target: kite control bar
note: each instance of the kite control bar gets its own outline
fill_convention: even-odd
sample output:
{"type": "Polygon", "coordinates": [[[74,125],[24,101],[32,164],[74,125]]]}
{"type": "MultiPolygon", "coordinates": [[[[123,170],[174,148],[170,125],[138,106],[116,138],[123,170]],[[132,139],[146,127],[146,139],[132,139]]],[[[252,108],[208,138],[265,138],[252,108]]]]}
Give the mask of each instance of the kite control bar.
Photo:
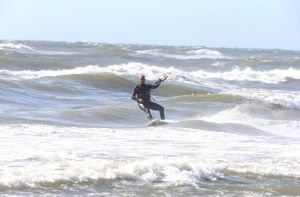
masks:
{"type": "Polygon", "coordinates": [[[164,81],[169,77],[167,76],[166,76],[162,79],[160,79],[154,83],[156,84],[160,83],[164,81]]]}

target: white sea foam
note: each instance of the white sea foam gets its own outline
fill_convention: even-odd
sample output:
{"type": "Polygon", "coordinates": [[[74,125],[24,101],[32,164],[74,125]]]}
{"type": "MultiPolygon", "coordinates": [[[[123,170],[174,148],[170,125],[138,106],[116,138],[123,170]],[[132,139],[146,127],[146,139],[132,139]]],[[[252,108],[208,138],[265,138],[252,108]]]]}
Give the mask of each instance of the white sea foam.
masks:
{"type": "Polygon", "coordinates": [[[0,43],[0,50],[9,51],[13,51],[21,53],[30,54],[47,55],[70,55],[83,54],[78,52],[58,51],[40,50],[38,50],[34,48],[24,44],[6,43],[0,43]]]}
{"type": "Polygon", "coordinates": [[[26,186],[35,187],[42,184],[68,181],[74,183],[95,181],[103,179],[115,181],[124,180],[141,181],[174,184],[197,184],[203,181],[217,181],[221,179],[230,179],[230,175],[227,174],[226,170],[243,173],[254,173],[260,176],[267,175],[300,177],[299,166],[300,168],[299,145],[285,139],[274,139],[269,136],[251,136],[246,134],[238,134],[201,130],[165,127],[128,129],[83,128],[40,125],[0,125],[1,158],[0,173],[0,185],[11,187],[26,186]]]}
{"type": "Polygon", "coordinates": [[[136,53],[145,55],[160,56],[170,58],[178,59],[182,60],[203,59],[232,59],[231,57],[225,56],[220,52],[215,50],[204,49],[200,49],[188,51],[184,53],[180,54],[165,53],[163,52],[159,49],[153,49],[151,50],[142,50],[136,51],[136,53]]]}
{"type": "Polygon", "coordinates": [[[209,55],[220,56],[224,55],[220,52],[215,50],[203,49],[197,49],[195,50],[186,51],[185,53],[188,54],[205,55],[209,55]]]}
{"type": "Polygon", "coordinates": [[[53,77],[66,75],[89,74],[96,74],[107,73],[119,75],[124,76],[132,76],[136,77],[143,73],[147,74],[147,79],[157,79],[157,77],[161,77],[162,73],[166,74],[170,74],[171,77],[177,77],[176,72],[177,74],[186,73],[172,67],[166,68],[155,66],[151,66],[140,63],[129,63],[127,64],[114,65],[103,67],[96,65],[91,65],[83,67],[78,67],[73,69],[51,70],[41,70],[37,71],[29,70],[20,71],[0,70],[0,77],[6,79],[31,79],[47,77],[53,77]],[[175,74],[172,75],[172,73],[176,73],[175,74]]]}
{"type": "Polygon", "coordinates": [[[186,78],[197,81],[197,80],[210,79],[219,79],[229,81],[255,81],[270,84],[274,84],[282,82],[286,82],[287,78],[300,79],[300,70],[295,69],[291,67],[287,69],[277,69],[266,71],[256,71],[249,68],[241,69],[238,67],[234,67],[231,71],[217,72],[210,72],[202,70],[198,70],[189,72],[185,71],[172,67],[161,67],[152,65],[148,65],[140,63],[131,62],[127,64],[112,65],[103,67],[96,65],[91,65],[83,67],[79,67],[71,69],[53,70],[41,70],[37,71],[29,70],[20,71],[0,70],[1,77],[8,78],[10,76],[14,78],[26,79],[30,79],[46,77],[53,77],[65,75],[88,74],[92,74],[109,73],[118,75],[137,76],[142,73],[146,74],[148,79],[154,79],[158,77],[162,74],[168,74],[171,79],[186,78]]]}
{"type": "Polygon", "coordinates": [[[215,55],[209,54],[211,55],[202,54],[188,55],[184,55],[168,54],[165,53],[160,55],[168,58],[171,58],[183,60],[189,60],[206,59],[229,59],[231,58],[221,55],[215,55]]]}
{"type": "Polygon", "coordinates": [[[165,182],[171,184],[196,184],[202,181],[207,180],[215,181],[219,178],[223,178],[223,173],[217,171],[206,164],[198,164],[194,162],[188,162],[180,160],[169,160],[150,158],[152,159],[130,162],[120,162],[96,159],[96,160],[89,159],[81,161],[63,162],[59,164],[51,163],[46,163],[38,166],[34,165],[29,165],[19,169],[9,168],[2,168],[3,172],[0,181],[0,185],[12,187],[25,186],[35,187],[40,184],[47,182],[50,184],[59,181],[69,181],[74,183],[78,183],[86,181],[95,181],[103,179],[110,180],[127,180],[153,182],[165,182]]]}
{"type": "Polygon", "coordinates": [[[192,76],[204,79],[221,79],[229,81],[251,81],[260,82],[268,84],[276,84],[282,82],[286,82],[287,78],[300,79],[300,70],[295,69],[290,67],[291,68],[285,69],[276,69],[265,71],[256,71],[251,69],[253,68],[248,67],[244,69],[240,69],[239,67],[234,67],[232,70],[223,72],[207,72],[203,70],[194,71],[190,73],[192,76]]]}
{"type": "Polygon", "coordinates": [[[32,48],[28,46],[23,44],[7,43],[0,43],[0,50],[11,49],[21,49],[32,50],[32,48]]]}
{"type": "Polygon", "coordinates": [[[252,90],[246,89],[238,89],[240,90],[230,91],[226,91],[222,92],[224,93],[243,96],[247,98],[254,99],[256,99],[267,103],[278,104],[282,105],[289,108],[296,109],[300,110],[300,94],[299,92],[291,91],[269,90],[257,89],[250,89],[252,90]]]}
{"type": "Polygon", "coordinates": [[[153,53],[155,55],[156,53],[156,56],[158,51],[159,53],[160,49],[150,49],[148,50],[139,50],[135,51],[136,53],[141,54],[149,54],[153,53]]]}
{"type": "Polygon", "coordinates": [[[272,111],[266,107],[264,107],[255,103],[250,104],[243,104],[230,109],[225,110],[218,113],[214,115],[206,117],[202,117],[199,119],[206,121],[220,123],[234,123],[247,125],[261,130],[265,132],[270,133],[281,136],[297,138],[300,139],[300,120],[278,120],[277,117],[278,115],[276,111],[272,111]]]}

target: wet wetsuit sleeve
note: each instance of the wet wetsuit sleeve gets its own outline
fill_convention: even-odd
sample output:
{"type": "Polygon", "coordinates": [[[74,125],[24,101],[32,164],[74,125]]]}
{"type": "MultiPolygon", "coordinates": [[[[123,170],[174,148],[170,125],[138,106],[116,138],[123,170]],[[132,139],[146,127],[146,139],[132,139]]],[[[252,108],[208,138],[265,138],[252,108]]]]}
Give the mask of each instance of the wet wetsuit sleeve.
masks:
{"type": "Polygon", "coordinates": [[[136,93],[137,95],[137,88],[135,87],[131,98],[133,99],[131,100],[137,100],[136,93]]]}
{"type": "Polygon", "coordinates": [[[158,83],[154,85],[150,85],[150,89],[157,89],[155,88],[159,87],[160,83],[158,83]]]}

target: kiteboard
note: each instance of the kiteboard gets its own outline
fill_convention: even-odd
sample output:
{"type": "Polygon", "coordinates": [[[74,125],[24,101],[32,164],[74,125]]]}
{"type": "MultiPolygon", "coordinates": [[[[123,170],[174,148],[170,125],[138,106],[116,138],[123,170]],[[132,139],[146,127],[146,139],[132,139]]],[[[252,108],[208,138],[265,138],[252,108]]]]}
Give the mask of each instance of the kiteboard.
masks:
{"type": "Polygon", "coordinates": [[[163,120],[160,120],[154,119],[150,121],[147,125],[149,127],[158,126],[167,124],[169,123],[163,120]]]}

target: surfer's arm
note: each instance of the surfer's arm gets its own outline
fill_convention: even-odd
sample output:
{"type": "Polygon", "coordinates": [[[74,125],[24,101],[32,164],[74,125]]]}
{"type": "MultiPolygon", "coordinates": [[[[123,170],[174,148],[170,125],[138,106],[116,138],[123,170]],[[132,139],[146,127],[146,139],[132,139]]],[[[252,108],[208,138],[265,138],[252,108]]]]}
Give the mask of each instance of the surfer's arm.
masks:
{"type": "Polygon", "coordinates": [[[131,98],[133,99],[131,100],[137,100],[139,99],[135,96],[137,95],[136,87],[135,87],[131,98]]]}
{"type": "Polygon", "coordinates": [[[150,89],[156,89],[158,86],[159,88],[160,82],[156,82],[153,86],[152,84],[150,89]]]}

